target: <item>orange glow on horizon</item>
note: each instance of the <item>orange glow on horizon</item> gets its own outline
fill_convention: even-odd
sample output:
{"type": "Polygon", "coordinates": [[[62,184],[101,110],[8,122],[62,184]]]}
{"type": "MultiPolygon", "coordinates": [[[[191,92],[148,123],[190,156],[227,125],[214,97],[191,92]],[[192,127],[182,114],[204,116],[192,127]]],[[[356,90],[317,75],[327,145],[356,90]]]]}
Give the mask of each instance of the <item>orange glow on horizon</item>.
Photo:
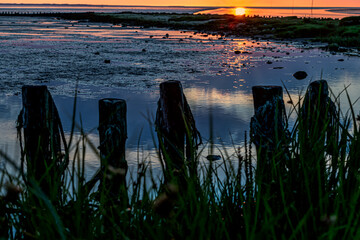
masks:
{"type": "Polygon", "coordinates": [[[244,8],[236,8],[235,11],[235,15],[240,16],[241,15],[245,15],[246,11],[246,9],[244,8]]]}
{"type": "Polygon", "coordinates": [[[159,6],[167,7],[176,6],[183,7],[181,6],[194,7],[220,7],[225,6],[229,7],[234,6],[233,0],[225,0],[221,1],[217,0],[192,0],[194,1],[186,0],[175,1],[169,0],[155,0],[151,1],[145,0],[100,0],[44,0],[0,0],[0,4],[5,4],[10,2],[12,4],[68,4],[73,5],[81,4],[88,5],[99,5],[104,6],[108,5],[115,6],[159,6]]]}
{"type": "MultiPolygon", "coordinates": [[[[216,7],[235,7],[238,1],[230,0],[225,0],[221,1],[217,0],[176,0],[178,1],[170,0],[155,0],[151,1],[141,0],[101,0],[103,1],[97,0],[10,0],[12,1],[4,0],[0,0],[0,3],[8,3],[21,4],[19,3],[28,4],[42,4],[46,3],[51,4],[80,4],[103,5],[115,5],[148,6],[177,6],[202,7],[200,6],[209,7],[209,6],[216,7]]],[[[241,6],[264,7],[311,7],[311,1],[301,1],[275,0],[241,0],[241,6]]],[[[341,1],[335,0],[318,0],[313,2],[315,7],[360,7],[360,0],[345,0],[341,1]]]]}

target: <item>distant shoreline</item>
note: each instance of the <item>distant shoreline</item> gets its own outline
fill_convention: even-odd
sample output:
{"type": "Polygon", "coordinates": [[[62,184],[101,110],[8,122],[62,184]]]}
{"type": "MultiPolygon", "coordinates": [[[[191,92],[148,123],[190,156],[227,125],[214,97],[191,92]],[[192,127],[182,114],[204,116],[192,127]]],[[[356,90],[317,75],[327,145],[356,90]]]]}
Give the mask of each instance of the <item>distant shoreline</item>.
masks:
{"type": "Polygon", "coordinates": [[[95,4],[56,4],[46,3],[42,4],[22,3],[0,3],[0,7],[5,6],[40,6],[59,7],[63,6],[66,7],[103,7],[101,8],[108,7],[139,7],[162,8],[167,8],[165,7],[174,8],[200,8],[205,9],[228,8],[233,8],[240,7],[252,9],[292,9],[297,10],[324,9],[330,11],[338,12],[352,10],[360,11],[360,7],[303,7],[305,6],[298,7],[294,7],[290,6],[286,7],[276,6],[272,7],[268,6],[243,6],[239,5],[229,6],[192,6],[170,5],[166,6],[142,5],[109,5],[99,4],[101,5],[95,4]]]}
{"type": "Polygon", "coordinates": [[[228,6],[179,6],[170,6],[172,5],[167,6],[163,6],[143,5],[105,5],[99,4],[101,5],[93,4],[52,4],[48,3],[44,4],[38,4],[18,3],[19,4],[11,3],[0,3],[0,6],[42,6],[59,7],[63,6],[74,7],[143,7],[162,8],[166,7],[177,8],[215,8],[230,7],[228,6]]]}
{"type": "Polygon", "coordinates": [[[331,9],[327,10],[327,11],[339,13],[355,14],[360,14],[360,8],[343,8],[339,9],[331,9]]]}
{"type": "MultiPolygon", "coordinates": [[[[220,15],[233,14],[235,8],[240,7],[240,6],[161,6],[139,5],[103,5],[81,4],[35,4],[21,3],[17,4],[5,3],[0,3],[0,11],[4,12],[8,11],[13,12],[21,11],[26,12],[42,11],[43,12],[70,12],[75,13],[79,12],[115,13],[132,11],[139,13],[147,13],[151,12],[156,13],[170,13],[211,14],[220,15]]],[[[272,7],[266,6],[262,7],[252,6],[243,6],[241,7],[246,9],[246,15],[251,16],[282,17],[295,16],[299,17],[330,18],[341,18],[353,15],[360,14],[360,8],[354,7],[272,7]]]]}

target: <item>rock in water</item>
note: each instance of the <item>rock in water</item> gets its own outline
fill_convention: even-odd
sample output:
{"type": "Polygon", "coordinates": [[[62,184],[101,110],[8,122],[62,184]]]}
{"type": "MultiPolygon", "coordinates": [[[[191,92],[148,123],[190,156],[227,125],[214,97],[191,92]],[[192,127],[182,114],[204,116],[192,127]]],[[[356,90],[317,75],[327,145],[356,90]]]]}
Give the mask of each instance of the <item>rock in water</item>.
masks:
{"type": "Polygon", "coordinates": [[[308,75],[305,71],[299,71],[293,74],[293,75],[297,80],[301,80],[305,79],[308,75]]]}

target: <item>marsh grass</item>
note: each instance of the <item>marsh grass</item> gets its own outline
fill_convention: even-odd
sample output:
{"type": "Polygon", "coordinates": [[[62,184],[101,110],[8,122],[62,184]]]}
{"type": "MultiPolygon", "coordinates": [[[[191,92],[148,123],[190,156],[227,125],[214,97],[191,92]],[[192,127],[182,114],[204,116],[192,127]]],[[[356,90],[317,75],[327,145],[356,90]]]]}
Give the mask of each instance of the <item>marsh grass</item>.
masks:
{"type": "MultiPolygon", "coordinates": [[[[339,96],[334,96],[337,112],[336,121],[327,117],[328,107],[323,113],[315,111],[311,118],[304,118],[303,99],[294,100],[290,112],[297,115],[295,123],[286,139],[280,136],[273,152],[264,159],[259,148],[257,154],[245,132],[245,145],[239,148],[234,144],[233,152],[228,152],[224,146],[222,153],[222,162],[211,162],[204,164],[199,161],[200,155],[205,148],[192,148],[191,156],[196,164],[196,171],[190,163],[182,172],[186,185],[182,187],[173,175],[174,181],[165,181],[163,177],[168,173],[164,165],[162,177],[153,175],[152,166],[139,156],[136,171],[131,172],[127,182],[128,202],[121,198],[109,204],[109,194],[106,189],[100,188],[90,191],[91,187],[84,177],[86,151],[98,151],[90,141],[90,150],[86,147],[89,143],[87,136],[80,126],[81,137],[76,140],[74,136],[74,122],[67,148],[73,153],[63,183],[62,191],[46,196],[35,181],[24,181],[20,167],[2,151],[0,156],[2,160],[13,166],[14,172],[3,168],[0,180],[0,184],[5,190],[0,200],[0,238],[5,239],[97,239],[101,238],[114,239],[358,239],[360,235],[360,193],[359,189],[360,149],[360,135],[352,103],[345,89],[345,94],[350,104],[350,110],[345,113],[340,112],[339,96]],[[268,168],[260,175],[254,160],[261,161],[269,161],[268,168]],[[237,163],[229,160],[234,154],[237,158],[237,163]]],[[[161,141],[158,145],[153,135],[155,148],[160,159],[161,141]]],[[[208,144],[211,150],[214,146],[211,138],[208,144]]]]}

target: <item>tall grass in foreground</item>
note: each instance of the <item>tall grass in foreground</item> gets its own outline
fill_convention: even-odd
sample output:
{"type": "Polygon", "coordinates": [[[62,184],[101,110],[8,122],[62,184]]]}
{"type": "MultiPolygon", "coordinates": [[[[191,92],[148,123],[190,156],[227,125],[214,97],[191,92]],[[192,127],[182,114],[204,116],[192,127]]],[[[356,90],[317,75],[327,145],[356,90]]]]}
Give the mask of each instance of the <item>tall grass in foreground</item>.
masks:
{"type": "MultiPolygon", "coordinates": [[[[265,159],[260,159],[264,156],[258,148],[257,161],[269,161],[268,168],[261,171],[266,177],[261,175],[252,163],[256,155],[249,141],[240,149],[233,147],[238,160],[237,165],[228,160],[231,154],[224,150],[222,163],[205,165],[199,163],[199,152],[194,151],[197,174],[190,174],[187,168],[183,171],[186,187],[170,181],[164,183],[163,179],[157,180],[148,163],[139,160],[137,172],[133,172],[127,185],[129,195],[127,204],[120,198],[109,202],[107,189],[101,188],[89,193],[89,187],[84,178],[84,168],[87,137],[83,131],[80,139],[76,140],[72,138],[68,148],[74,152],[71,163],[67,170],[61,191],[46,196],[36,181],[24,181],[18,166],[2,152],[0,157],[18,171],[2,170],[0,184],[6,191],[0,200],[0,238],[7,239],[212,239],[360,239],[360,191],[359,187],[360,151],[359,131],[356,122],[356,116],[351,106],[349,114],[342,114],[336,101],[337,115],[332,118],[328,117],[329,107],[324,112],[314,111],[312,116],[304,117],[306,110],[299,99],[298,103],[293,105],[291,112],[298,116],[294,126],[287,135],[278,137],[276,147],[265,159]],[[225,177],[220,176],[216,168],[221,168],[225,177]]],[[[112,174],[124,174],[115,169],[112,174]]],[[[111,174],[103,177],[111,178],[111,174]]]]}

